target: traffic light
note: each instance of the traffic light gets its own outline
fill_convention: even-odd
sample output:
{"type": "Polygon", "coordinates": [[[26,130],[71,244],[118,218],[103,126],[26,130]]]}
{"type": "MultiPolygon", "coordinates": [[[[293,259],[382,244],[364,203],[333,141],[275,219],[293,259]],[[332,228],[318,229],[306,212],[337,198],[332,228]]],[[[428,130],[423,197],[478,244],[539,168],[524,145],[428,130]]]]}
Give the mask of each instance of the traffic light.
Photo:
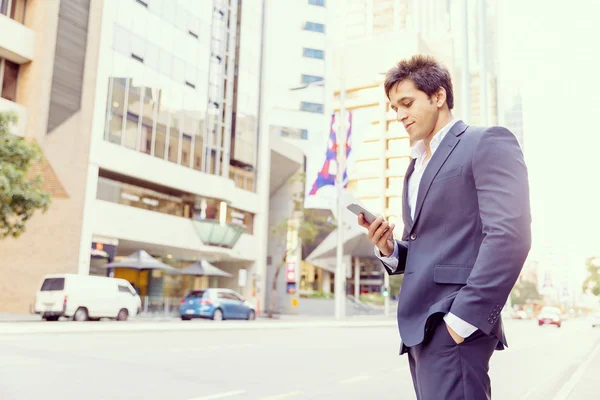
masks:
{"type": "Polygon", "coordinates": [[[389,296],[389,289],[387,287],[383,286],[382,285],[381,292],[382,296],[386,297],[389,296]]]}

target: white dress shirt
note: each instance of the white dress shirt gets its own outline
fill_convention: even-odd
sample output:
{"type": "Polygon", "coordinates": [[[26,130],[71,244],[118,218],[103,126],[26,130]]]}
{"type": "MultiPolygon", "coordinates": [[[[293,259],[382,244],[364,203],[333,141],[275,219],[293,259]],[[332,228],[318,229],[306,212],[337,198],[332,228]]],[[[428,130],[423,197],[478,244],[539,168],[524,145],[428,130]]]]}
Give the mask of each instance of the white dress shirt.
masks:
{"type": "MultiPolygon", "coordinates": [[[[430,160],[443,139],[457,121],[458,120],[454,119],[441,129],[432,139],[430,143],[431,156],[429,160],[425,160],[427,154],[426,152],[425,145],[422,140],[416,143],[411,149],[411,157],[416,159],[414,169],[408,181],[408,201],[412,219],[414,220],[419,186],[424,172],[430,160]]],[[[444,320],[460,337],[467,338],[478,329],[450,312],[444,316],[444,320]]],[[[394,241],[394,250],[392,255],[384,258],[375,246],[375,255],[394,272],[398,267],[398,244],[394,241]]]]}

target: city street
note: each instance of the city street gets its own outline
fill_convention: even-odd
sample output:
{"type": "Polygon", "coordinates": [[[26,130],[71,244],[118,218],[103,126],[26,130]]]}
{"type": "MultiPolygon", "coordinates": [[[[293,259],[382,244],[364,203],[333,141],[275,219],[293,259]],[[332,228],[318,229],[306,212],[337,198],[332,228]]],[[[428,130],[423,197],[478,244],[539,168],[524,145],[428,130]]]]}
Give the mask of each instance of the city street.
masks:
{"type": "MultiPolygon", "coordinates": [[[[0,353],[2,357],[0,368],[0,396],[1,400],[42,399],[48,400],[141,399],[197,400],[206,399],[414,399],[407,358],[398,354],[398,337],[393,323],[369,328],[361,324],[341,326],[282,325],[276,330],[274,323],[258,321],[249,323],[254,329],[231,329],[242,323],[221,322],[224,329],[204,329],[213,322],[194,321],[187,324],[168,323],[172,330],[153,331],[152,327],[162,322],[124,323],[137,326],[147,324],[149,331],[102,332],[102,326],[115,326],[120,323],[106,322],[77,324],[97,327],[94,332],[9,334],[3,328],[17,324],[0,324],[0,353]],[[181,330],[177,326],[198,328],[181,330]]],[[[491,367],[494,400],[585,400],[599,397],[593,392],[600,361],[600,354],[596,349],[600,342],[600,329],[593,330],[586,320],[565,321],[562,328],[538,327],[535,320],[519,321],[505,321],[511,348],[495,354],[491,367]]],[[[43,322],[23,322],[21,326],[30,327],[48,325],[43,322]]],[[[76,323],[60,322],[65,328],[76,323]]]]}

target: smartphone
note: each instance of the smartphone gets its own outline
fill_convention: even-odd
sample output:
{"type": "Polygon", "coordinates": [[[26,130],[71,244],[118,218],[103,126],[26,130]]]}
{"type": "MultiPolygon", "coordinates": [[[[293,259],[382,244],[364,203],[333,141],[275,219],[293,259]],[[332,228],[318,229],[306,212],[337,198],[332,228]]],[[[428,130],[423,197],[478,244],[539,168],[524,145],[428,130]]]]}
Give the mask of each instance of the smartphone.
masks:
{"type": "Polygon", "coordinates": [[[353,203],[349,205],[348,204],[347,209],[352,212],[358,216],[362,213],[366,222],[370,224],[376,219],[376,216],[359,205],[355,203],[353,203]]]}

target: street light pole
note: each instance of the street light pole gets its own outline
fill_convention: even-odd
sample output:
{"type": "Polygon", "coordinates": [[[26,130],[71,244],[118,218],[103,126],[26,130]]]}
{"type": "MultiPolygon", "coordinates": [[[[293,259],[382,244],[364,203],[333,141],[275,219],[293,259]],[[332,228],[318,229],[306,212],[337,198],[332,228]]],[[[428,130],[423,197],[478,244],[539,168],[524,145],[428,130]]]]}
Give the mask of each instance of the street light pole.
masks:
{"type": "Polygon", "coordinates": [[[340,104],[339,121],[337,135],[337,155],[338,167],[336,172],[337,194],[337,244],[334,294],[335,302],[335,317],[337,321],[345,317],[345,287],[346,275],[343,260],[343,215],[344,211],[342,199],[343,193],[343,173],[345,166],[346,148],[346,131],[347,131],[345,103],[345,76],[344,72],[345,52],[345,0],[340,0],[340,6],[339,8],[341,16],[339,20],[341,26],[339,30],[340,38],[338,53],[340,92],[339,98],[340,104]]]}

